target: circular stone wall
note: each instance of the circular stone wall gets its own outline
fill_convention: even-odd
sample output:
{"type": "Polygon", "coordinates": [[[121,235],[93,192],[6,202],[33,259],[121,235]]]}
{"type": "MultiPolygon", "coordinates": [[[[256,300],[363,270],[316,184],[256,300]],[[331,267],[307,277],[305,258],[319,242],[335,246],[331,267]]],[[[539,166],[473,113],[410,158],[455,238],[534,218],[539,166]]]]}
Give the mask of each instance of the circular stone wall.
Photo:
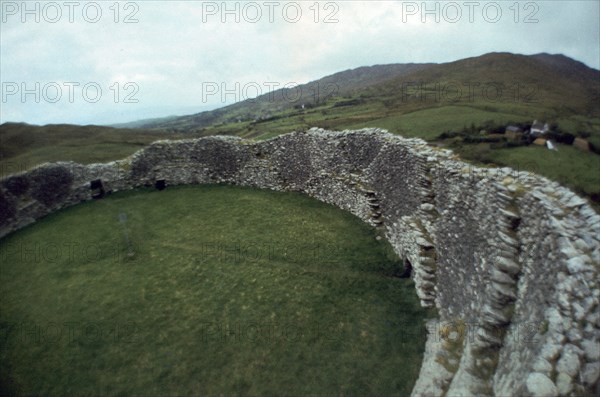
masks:
{"type": "Polygon", "coordinates": [[[411,264],[417,293],[423,306],[437,308],[439,320],[428,323],[429,337],[419,379],[412,393],[416,396],[518,395],[594,393],[598,388],[600,328],[598,270],[600,266],[600,218],[581,197],[545,178],[509,169],[480,169],[459,161],[450,151],[433,148],[420,139],[405,139],[377,129],[337,132],[312,129],[305,133],[291,133],[258,143],[231,137],[215,137],[178,141],[158,141],[124,160],[105,164],[82,165],[70,162],[46,164],[0,181],[0,238],[56,210],[115,191],[147,185],[163,188],[172,185],[206,183],[227,183],[285,191],[299,191],[348,211],[374,226],[382,229],[398,255],[411,264]]]}

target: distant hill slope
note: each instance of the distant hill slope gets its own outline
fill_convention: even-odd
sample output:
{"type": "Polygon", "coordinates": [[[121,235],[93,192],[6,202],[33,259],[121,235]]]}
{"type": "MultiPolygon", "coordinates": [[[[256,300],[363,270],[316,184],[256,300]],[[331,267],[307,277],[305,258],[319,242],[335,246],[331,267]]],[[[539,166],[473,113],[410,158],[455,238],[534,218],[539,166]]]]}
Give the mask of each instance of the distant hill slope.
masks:
{"type": "Polygon", "coordinates": [[[323,103],[331,97],[352,95],[365,89],[392,79],[424,69],[434,64],[409,64],[378,65],[361,67],[336,73],[294,88],[286,88],[278,89],[255,98],[243,101],[218,109],[180,117],[169,117],[164,120],[143,120],[118,125],[122,127],[137,128],[159,128],[174,129],[180,132],[184,132],[218,123],[253,120],[267,118],[275,113],[291,109],[303,105],[310,107],[323,103]]]}
{"type": "Polygon", "coordinates": [[[145,123],[135,123],[128,126],[185,132],[198,131],[209,126],[238,122],[254,122],[277,117],[285,117],[303,105],[308,108],[331,103],[339,107],[360,105],[368,100],[384,102],[388,113],[405,113],[438,106],[444,102],[454,102],[465,105],[494,107],[498,111],[519,108],[523,113],[542,114],[549,118],[561,118],[579,115],[590,117],[600,117],[600,110],[597,105],[600,100],[600,72],[563,55],[538,54],[529,56],[506,53],[491,53],[480,56],[442,64],[402,64],[378,65],[343,71],[300,86],[295,89],[280,89],[251,100],[244,101],[212,111],[161,120],[150,120],[145,123]],[[302,93],[301,97],[296,99],[297,93],[302,93]]]}
{"type": "MultiPolygon", "coordinates": [[[[185,136],[166,132],[162,130],[124,129],[90,125],[85,126],[62,124],[39,126],[31,125],[24,123],[5,123],[0,126],[0,176],[14,173],[26,170],[44,162],[69,160],[84,163],[105,162],[123,158],[131,154],[154,141],[161,139],[179,139],[185,136]]],[[[184,137],[190,137],[189,133],[184,137]]]]}
{"type": "Polygon", "coordinates": [[[123,125],[129,128],[59,125],[37,126],[13,123],[0,124],[0,176],[24,170],[45,161],[70,160],[86,163],[108,161],[123,158],[154,140],[192,138],[210,135],[234,135],[251,139],[265,139],[293,131],[302,131],[314,126],[335,130],[379,127],[407,137],[419,137],[451,148],[464,159],[492,165],[510,166],[516,169],[539,173],[574,189],[592,199],[600,210],[600,172],[600,156],[592,152],[582,152],[565,141],[577,137],[588,139],[593,148],[600,148],[600,72],[563,55],[538,54],[529,56],[501,53],[491,53],[482,56],[441,64],[403,64],[362,67],[333,74],[294,89],[280,90],[215,110],[190,115],[140,121],[123,125]],[[549,151],[545,147],[529,144],[526,139],[514,141],[492,132],[503,132],[506,125],[516,123],[525,128],[535,119],[549,123],[564,141],[557,141],[558,151],[549,151]],[[289,100],[302,91],[302,97],[289,100]],[[497,89],[502,94],[495,99],[497,89]]]}
{"type": "Polygon", "coordinates": [[[548,111],[563,116],[567,113],[596,117],[600,116],[598,105],[600,86],[600,71],[592,69],[582,63],[561,55],[540,54],[528,56],[505,53],[491,53],[478,57],[465,59],[454,62],[430,66],[405,76],[401,76],[385,83],[370,87],[370,93],[378,92],[393,96],[408,82],[422,82],[432,87],[439,83],[442,99],[452,100],[456,95],[453,85],[462,89],[463,100],[468,98],[470,88],[473,96],[467,100],[477,103],[484,102],[492,106],[497,103],[530,105],[544,108],[548,111]],[[443,98],[443,87],[448,88],[447,98],[443,98]]]}

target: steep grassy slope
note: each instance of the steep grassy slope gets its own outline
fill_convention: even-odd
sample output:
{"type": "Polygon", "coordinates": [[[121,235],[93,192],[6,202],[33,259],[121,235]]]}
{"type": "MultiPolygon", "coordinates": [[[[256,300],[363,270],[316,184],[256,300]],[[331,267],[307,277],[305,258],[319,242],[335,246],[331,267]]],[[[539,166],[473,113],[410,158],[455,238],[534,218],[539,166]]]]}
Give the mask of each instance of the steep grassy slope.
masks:
{"type": "MultiPolygon", "coordinates": [[[[410,113],[416,110],[440,106],[461,104],[479,107],[486,107],[491,111],[504,111],[509,108],[515,117],[529,120],[566,118],[574,116],[600,117],[600,110],[596,104],[600,98],[600,72],[562,55],[541,54],[530,56],[501,53],[492,53],[477,57],[441,64],[408,64],[380,65],[341,72],[301,86],[294,90],[280,90],[213,111],[171,119],[165,122],[150,122],[143,126],[149,128],[164,128],[176,131],[198,131],[210,126],[225,125],[241,134],[249,126],[238,122],[254,123],[309,114],[317,107],[322,111],[328,110],[339,119],[351,120],[344,113],[344,107],[352,108],[354,114],[361,114],[370,120],[410,113]],[[299,91],[303,97],[294,98],[299,91]],[[306,109],[298,109],[303,103],[306,109]]],[[[323,117],[327,121],[335,117],[323,117]]]]}

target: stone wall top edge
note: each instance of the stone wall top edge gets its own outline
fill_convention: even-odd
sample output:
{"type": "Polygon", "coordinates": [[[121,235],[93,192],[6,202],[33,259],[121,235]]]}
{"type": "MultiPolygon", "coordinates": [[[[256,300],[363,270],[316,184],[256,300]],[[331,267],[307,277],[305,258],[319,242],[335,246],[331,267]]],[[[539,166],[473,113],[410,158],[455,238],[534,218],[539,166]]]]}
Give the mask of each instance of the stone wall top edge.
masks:
{"type": "Polygon", "coordinates": [[[61,165],[68,168],[79,167],[96,168],[117,165],[130,162],[145,155],[150,148],[159,148],[164,145],[172,146],[203,141],[220,141],[229,143],[248,144],[274,143],[301,136],[305,136],[325,138],[341,138],[353,135],[368,135],[385,140],[386,144],[400,144],[411,153],[430,163],[431,168],[436,168],[452,174],[459,174],[478,179],[485,178],[495,183],[506,184],[507,177],[517,181],[526,190],[525,194],[537,197],[541,204],[548,209],[554,204],[582,206],[588,211],[595,212],[587,202],[569,189],[542,176],[523,171],[518,171],[509,167],[496,167],[490,168],[482,167],[468,163],[458,158],[451,150],[432,147],[425,141],[419,138],[406,138],[379,128],[366,128],[355,130],[332,131],[316,127],[304,131],[296,131],[281,135],[262,141],[248,141],[236,136],[220,135],[178,140],[158,140],[139,150],[125,158],[104,163],[83,164],[72,161],[45,162],[26,170],[4,176],[0,180],[2,182],[12,177],[25,175],[37,169],[57,165],[61,165]],[[546,196],[547,200],[539,199],[546,196]]]}

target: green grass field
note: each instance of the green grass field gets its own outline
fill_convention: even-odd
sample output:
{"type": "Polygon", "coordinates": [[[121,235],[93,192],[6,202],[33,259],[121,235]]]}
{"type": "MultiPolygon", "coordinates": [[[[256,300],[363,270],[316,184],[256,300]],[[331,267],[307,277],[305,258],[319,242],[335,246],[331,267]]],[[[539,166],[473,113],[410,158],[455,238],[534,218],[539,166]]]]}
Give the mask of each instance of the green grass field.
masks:
{"type": "Polygon", "coordinates": [[[297,193],[280,193],[225,186],[170,187],[163,191],[141,190],[120,193],[52,214],[35,224],[0,240],[0,289],[0,370],[2,395],[204,395],[299,395],[408,396],[418,375],[425,339],[424,319],[428,314],[419,306],[412,281],[392,276],[402,264],[384,239],[376,240],[378,232],[348,213],[297,193]]]}
{"type": "Polygon", "coordinates": [[[563,185],[568,186],[582,194],[588,195],[600,193],[600,156],[589,152],[583,152],[571,146],[557,144],[557,151],[551,151],[539,146],[530,146],[507,149],[490,150],[487,155],[494,162],[500,165],[505,165],[547,176],[563,185]]]}
{"type": "Polygon", "coordinates": [[[350,125],[348,128],[365,128],[371,126],[375,126],[383,128],[406,137],[417,137],[429,140],[435,140],[443,131],[455,131],[469,126],[473,123],[478,126],[489,120],[499,123],[507,123],[513,121],[527,120],[523,115],[499,112],[481,109],[469,106],[442,106],[412,112],[405,114],[392,116],[370,121],[350,125]]]}

